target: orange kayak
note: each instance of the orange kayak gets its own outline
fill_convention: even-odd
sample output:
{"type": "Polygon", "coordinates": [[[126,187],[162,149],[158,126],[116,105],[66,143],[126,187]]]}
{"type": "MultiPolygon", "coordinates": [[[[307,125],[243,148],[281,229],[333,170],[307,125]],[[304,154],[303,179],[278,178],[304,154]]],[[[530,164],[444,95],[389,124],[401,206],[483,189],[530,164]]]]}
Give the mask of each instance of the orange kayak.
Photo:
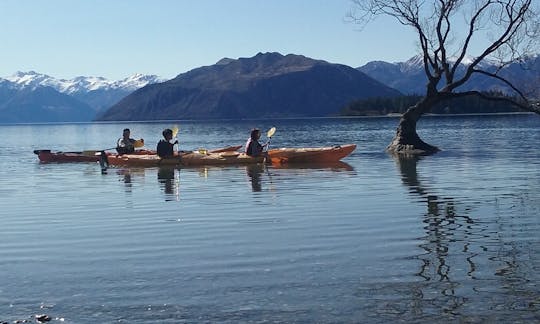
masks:
{"type": "Polygon", "coordinates": [[[151,155],[134,155],[128,154],[107,156],[107,161],[109,165],[122,166],[135,166],[144,167],[167,166],[193,166],[216,165],[240,165],[257,163],[261,163],[264,161],[264,157],[252,157],[243,153],[228,151],[215,153],[204,151],[192,151],[187,152],[180,152],[177,156],[169,158],[161,158],[155,154],[151,155]]]}
{"type": "MultiPolygon", "coordinates": [[[[34,154],[38,155],[39,162],[48,163],[54,162],[58,163],[79,162],[96,162],[100,161],[100,157],[99,150],[91,150],[74,152],[70,152],[52,151],[48,149],[44,149],[40,150],[34,150],[34,154]]],[[[210,150],[208,152],[212,153],[236,151],[243,146],[239,145],[237,146],[231,146],[210,150]]],[[[146,150],[137,150],[131,155],[154,155],[157,153],[153,150],[146,150]]],[[[118,155],[115,153],[106,153],[109,157],[118,155]]]]}
{"type": "Polygon", "coordinates": [[[309,163],[332,162],[338,161],[352,153],[356,149],[356,144],[348,144],[344,145],[340,145],[329,147],[301,148],[285,148],[271,149],[268,151],[268,155],[273,164],[294,163],[309,163]]]}
{"type": "MultiPolygon", "coordinates": [[[[81,162],[98,162],[100,158],[99,154],[95,154],[101,151],[92,150],[73,152],[52,151],[47,149],[41,150],[34,150],[34,152],[38,157],[39,161],[45,163],[49,163],[53,162],[58,163],[81,162]]],[[[155,154],[155,151],[145,150],[136,150],[134,154],[155,154]]],[[[114,153],[106,153],[110,155],[114,153]]]]}

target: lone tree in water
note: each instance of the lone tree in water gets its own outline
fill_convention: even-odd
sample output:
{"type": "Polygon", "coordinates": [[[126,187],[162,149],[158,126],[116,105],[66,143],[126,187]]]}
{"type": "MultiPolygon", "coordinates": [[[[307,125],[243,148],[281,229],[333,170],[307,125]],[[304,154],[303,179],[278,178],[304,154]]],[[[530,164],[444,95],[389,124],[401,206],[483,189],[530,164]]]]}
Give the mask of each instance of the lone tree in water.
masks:
{"type": "Polygon", "coordinates": [[[525,58],[538,50],[540,27],[538,0],[435,0],[431,1],[419,0],[352,0],[354,8],[350,16],[356,23],[365,24],[380,15],[391,16],[404,26],[412,27],[417,35],[427,81],[426,92],[422,99],[404,113],[401,118],[394,138],[386,150],[392,153],[421,154],[438,152],[438,148],[424,142],[417,134],[416,125],[423,114],[427,113],[437,104],[450,99],[467,96],[478,96],[488,100],[505,101],[522,109],[540,114],[539,98],[535,99],[508,79],[499,74],[502,68],[511,63],[520,62],[525,58]],[[476,91],[460,91],[460,87],[466,84],[475,74],[494,79],[512,89],[512,96],[496,96],[476,91]],[[494,61],[499,69],[484,69],[487,59],[493,65],[494,61]],[[473,52],[472,47],[477,48],[482,45],[480,49],[473,52]]]}

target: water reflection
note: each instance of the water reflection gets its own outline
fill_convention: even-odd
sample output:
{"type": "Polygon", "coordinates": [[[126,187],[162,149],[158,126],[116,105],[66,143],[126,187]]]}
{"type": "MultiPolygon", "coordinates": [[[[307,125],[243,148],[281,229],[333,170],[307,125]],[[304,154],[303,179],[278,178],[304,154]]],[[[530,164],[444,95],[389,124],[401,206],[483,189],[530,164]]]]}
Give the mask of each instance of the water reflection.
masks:
{"type": "Polygon", "coordinates": [[[254,192],[258,192],[262,191],[262,185],[261,178],[263,173],[265,169],[265,165],[261,164],[252,164],[246,166],[246,173],[248,176],[250,180],[253,193],[254,192]]]}
{"type": "Polygon", "coordinates": [[[327,162],[305,163],[298,163],[288,164],[290,163],[278,164],[272,165],[273,168],[278,169],[324,169],[334,171],[354,171],[353,167],[347,163],[340,161],[333,162],[327,162]]]}
{"type": "Polygon", "coordinates": [[[132,192],[133,186],[133,180],[135,175],[137,175],[143,177],[145,172],[144,169],[132,168],[122,168],[116,170],[116,173],[119,177],[119,181],[121,181],[124,183],[125,191],[128,192],[132,192]]]}
{"type": "Polygon", "coordinates": [[[414,294],[419,298],[414,304],[427,307],[426,295],[436,293],[435,298],[428,302],[444,313],[453,314],[466,303],[466,296],[461,296],[457,291],[460,282],[459,278],[460,274],[458,269],[454,269],[456,262],[455,257],[461,255],[465,258],[466,274],[471,275],[477,267],[474,261],[475,255],[467,253],[471,248],[468,239],[472,234],[470,229],[475,221],[465,213],[459,214],[456,209],[457,202],[451,197],[441,197],[435,194],[428,184],[419,176],[417,167],[419,162],[426,157],[416,156],[393,156],[400,171],[402,181],[412,194],[419,196],[426,204],[426,212],[423,216],[424,228],[426,235],[421,238],[422,243],[418,246],[426,252],[417,257],[421,264],[416,275],[431,285],[422,288],[420,294],[414,294]]]}
{"type": "Polygon", "coordinates": [[[310,173],[317,171],[328,171],[332,172],[349,171],[354,171],[354,168],[350,165],[340,161],[336,162],[309,163],[275,164],[270,165],[260,164],[251,164],[245,166],[247,175],[250,181],[253,193],[262,191],[262,181],[263,177],[267,177],[272,191],[274,183],[272,179],[273,175],[278,176],[286,171],[279,171],[282,170],[286,170],[289,175],[293,173],[296,174],[303,174],[310,173]]]}
{"type": "Polygon", "coordinates": [[[157,174],[157,178],[161,188],[165,195],[165,201],[179,201],[179,170],[173,167],[159,167],[157,174]]]}
{"type": "Polygon", "coordinates": [[[410,283],[408,291],[396,292],[402,295],[403,303],[412,303],[415,307],[409,315],[427,314],[440,315],[450,319],[456,316],[470,315],[471,309],[484,307],[483,303],[487,302],[493,307],[511,310],[516,304],[527,303],[537,309],[533,296],[537,296],[537,289],[527,290],[527,284],[529,275],[521,270],[531,265],[520,263],[520,255],[532,252],[522,250],[523,246],[506,242],[505,235],[501,232],[502,226],[506,221],[503,214],[499,217],[475,213],[475,202],[460,201],[453,197],[445,197],[435,194],[436,190],[431,188],[427,178],[419,175],[418,168],[419,162],[428,157],[416,157],[394,156],[403,183],[412,195],[420,199],[427,206],[422,218],[425,235],[417,239],[421,242],[418,246],[425,252],[413,258],[421,261],[416,276],[422,279],[419,283],[410,283]],[[490,300],[492,292],[497,292],[498,300],[490,300]]]}
{"type": "Polygon", "coordinates": [[[129,188],[129,191],[131,191],[132,185],[132,180],[131,171],[128,169],[120,169],[116,171],[118,172],[117,173],[121,178],[121,179],[124,183],[126,188],[129,188]]]}

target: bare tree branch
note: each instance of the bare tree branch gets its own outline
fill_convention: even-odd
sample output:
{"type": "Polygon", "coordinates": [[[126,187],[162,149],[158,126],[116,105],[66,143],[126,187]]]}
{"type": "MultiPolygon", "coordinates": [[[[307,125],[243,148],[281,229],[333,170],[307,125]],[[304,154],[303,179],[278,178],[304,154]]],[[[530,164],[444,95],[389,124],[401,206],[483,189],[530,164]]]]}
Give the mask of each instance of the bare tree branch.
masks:
{"type": "Polygon", "coordinates": [[[425,75],[427,79],[426,94],[418,103],[408,109],[401,117],[395,136],[387,150],[396,153],[419,152],[417,151],[436,152],[437,148],[422,141],[416,132],[416,124],[422,115],[430,111],[438,102],[458,97],[474,95],[489,100],[504,101],[525,110],[540,114],[540,100],[525,97],[525,91],[498,74],[503,67],[534,51],[539,52],[540,36],[540,0],[351,0],[362,14],[351,18],[358,22],[367,17],[371,19],[381,14],[395,18],[400,24],[413,28],[418,37],[425,75]],[[511,97],[500,97],[476,91],[460,91],[476,73],[504,83],[512,92],[511,97]],[[481,63],[498,58],[499,66],[495,71],[488,70],[481,63]],[[474,57],[470,63],[464,63],[468,57],[474,57]],[[456,39],[461,41],[454,43],[456,39]]]}
{"type": "Polygon", "coordinates": [[[517,93],[520,98],[526,102],[527,98],[522,92],[522,91],[515,86],[511,82],[504,78],[494,73],[492,73],[482,70],[476,70],[476,69],[472,72],[475,73],[482,74],[498,80],[499,80],[504,83],[517,93]]]}
{"type": "Polygon", "coordinates": [[[508,97],[504,96],[494,96],[478,91],[466,91],[464,92],[456,93],[453,98],[465,97],[470,96],[475,96],[491,101],[504,102],[510,104],[519,108],[523,110],[540,114],[540,103],[536,102],[532,103],[525,101],[518,101],[508,97]]]}

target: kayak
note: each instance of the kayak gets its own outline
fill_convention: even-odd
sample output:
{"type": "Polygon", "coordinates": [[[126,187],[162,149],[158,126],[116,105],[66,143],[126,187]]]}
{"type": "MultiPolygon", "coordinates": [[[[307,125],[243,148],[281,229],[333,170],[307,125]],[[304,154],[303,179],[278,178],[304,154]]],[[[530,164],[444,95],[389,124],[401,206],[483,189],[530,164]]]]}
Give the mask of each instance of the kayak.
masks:
{"type": "MultiPolygon", "coordinates": [[[[70,152],[52,151],[48,149],[43,149],[41,150],[34,150],[34,154],[38,155],[39,162],[48,163],[54,162],[58,163],[79,162],[100,162],[100,150],[90,150],[74,152],[70,152]]],[[[224,152],[235,151],[242,147],[240,146],[231,146],[210,150],[211,153],[216,152],[224,152]]],[[[131,154],[140,155],[155,155],[157,151],[151,150],[137,150],[131,154]]],[[[114,156],[118,154],[112,153],[107,152],[107,156],[114,156]]]]}
{"type": "MultiPolygon", "coordinates": [[[[54,162],[58,163],[81,162],[98,162],[100,159],[99,152],[102,151],[91,150],[74,152],[70,152],[52,151],[47,149],[45,150],[34,150],[34,154],[38,155],[39,162],[48,163],[54,162]]],[[[137,150],[132,154],[155,154],[155,151],[147,150],[137,150]]],[[[112,155],[116,153],[107,153],[107,155],[112,155]]]]}
{"type": "Polygon", "coordinates": [[[47,150],[33,150],[34,154],[38,155],[38,159],[42,162],[48,163],[49,162],[98,162],[99,158],[94,155],[96,154],[88,155],[81,152],[53,152],[47,149],[47,150]]]}
{"type": "Polygon", "coordinates": [[[332,162],[336,162],[352,153],[356,149],[356,144],[348,144],[344,145],[340,145],[329,147],[301,148],[286,148],[270,149],[268,152],[268,156],[273,164],[295,163],[309,163],[332,162]]]}
{"type": "Polygon", "coordinates": [[[243,165],[247,164],[260,163],[264,162],[264,157],[253,157],[249,156],[244,153],[229,151],[214,153],[207,151],[196,150],[198,151],[185,151],[181,152],[176,156],[169,158],[161,158],[155,154],[137,155],[128,154],[107,156],[108,165],[121,166],[155,167],[158,166],[194,166],[217,165],[243,165]]]}

